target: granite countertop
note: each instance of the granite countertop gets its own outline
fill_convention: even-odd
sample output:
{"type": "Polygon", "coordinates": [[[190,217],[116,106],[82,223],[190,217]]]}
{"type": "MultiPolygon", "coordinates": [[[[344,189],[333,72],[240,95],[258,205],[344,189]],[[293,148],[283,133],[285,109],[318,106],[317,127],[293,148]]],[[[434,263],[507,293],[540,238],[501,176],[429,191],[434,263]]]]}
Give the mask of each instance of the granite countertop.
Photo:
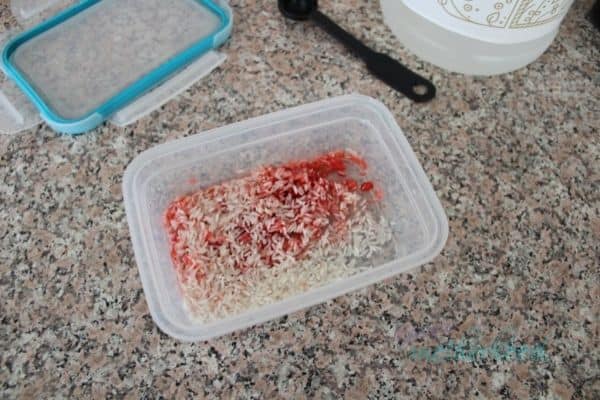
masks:
{"type": "MultiPolygon", "coordinates": [[[[440,93],[434,102],[417,106],[372,78],[355,58],[312,26],[283,21],[273,0],[231,0],[237,18],[232,38],[224,48],[229,60],[207,78],[151,115],[124,129],[106,125],[79,137],[60,136],[45,126],[14,136],[0,136],[0,397],[183,398],[221,397],[228,398],[465,398],[600,398],[599,315],[600,207],[600,35],[584,17],[593,1],[576,1],[554,44],[537,62],[517,72],[489,78],[475,78],[449,73],[423,62],[403,49],[384,25],[377,1],[349,0],[321,3],[333,18],[382,51],[397,57],[435,81],[440,93]],[[293,106],[355,91],[378,99],[391,109],[420,160],[448,215],[451,235],[441,255],[428,265],[371,287],[292,315],[204,343],[181,343],[158,331],[149,314],[134,259],[123,205],[121,178],[128,163],[143,150],[166,141],[293,106]],[[539,349],[538,357],[439,358],[439,352],[423,358],[422,350],[468,342],[489,350],[502,341],[539,349]]],[[[5,0],[0,4],[0,20],[5,29],[15,25],[5,0]]]]}

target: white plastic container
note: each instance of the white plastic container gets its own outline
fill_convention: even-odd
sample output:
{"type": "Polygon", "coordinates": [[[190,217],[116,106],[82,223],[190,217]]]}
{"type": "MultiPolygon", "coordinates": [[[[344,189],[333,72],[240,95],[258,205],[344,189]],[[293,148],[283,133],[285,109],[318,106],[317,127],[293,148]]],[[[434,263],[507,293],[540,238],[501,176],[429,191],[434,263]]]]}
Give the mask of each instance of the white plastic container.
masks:
{"type": "Polygon", "coordinates": [[[133,160],[126,170],[123,183],[124,201],[138,268],[152,317],[162,331],[183,341],[205,340],[281,316],[374,283],[396,274],[410,270],[431,260],[441,251],[447,239],[448,227],[446,216],[428,180],[402,132],[385,106],[369,97],[354,95],[331,99],[271,114],[158,146],[143,153],[133,160]],[[364,272],[321,286],[285,300],[226,319],[207,324],[191,319],[186,310],[169,253],[169,245],[163,218],[166,207],[176,197],[237,177],[266,164],[274,164],[316,156],[328,151],[345,148],[357,149],[369,164],[369,178],[379,182],[384,189],[383,212],[393,229],[393,245],[383,263],[376,261],[364,272]]]}
{"type": "Polygon", "coordinates": [[[417,0],[380,0],[385,22],[405,47],[423,59],[451,71],[475,75],[490,75],[508,72],[525,66],[538,58],[550,45],[558,32],[559,27],[573,0],[435,0],[428,1],[417,0]]]}

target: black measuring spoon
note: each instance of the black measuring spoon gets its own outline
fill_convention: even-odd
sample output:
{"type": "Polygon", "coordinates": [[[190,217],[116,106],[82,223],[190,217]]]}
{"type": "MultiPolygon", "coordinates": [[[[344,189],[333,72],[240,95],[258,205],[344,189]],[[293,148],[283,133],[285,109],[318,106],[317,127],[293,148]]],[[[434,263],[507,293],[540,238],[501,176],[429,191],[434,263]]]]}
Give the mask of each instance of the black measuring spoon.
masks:
{"type": "Polygon", "coordinates": [[[375,51],[365,45],[318,10],[318,0],[278,0],[279,11],[286,17],[298,21],[311,20],[342,43],[366,62],[367,67],[372,74],[396,90],[402,93],[415,102],[426,102],[434,98],[436,93],[436,88],[430,81],[415,73],[387,55],[375,51]]]}

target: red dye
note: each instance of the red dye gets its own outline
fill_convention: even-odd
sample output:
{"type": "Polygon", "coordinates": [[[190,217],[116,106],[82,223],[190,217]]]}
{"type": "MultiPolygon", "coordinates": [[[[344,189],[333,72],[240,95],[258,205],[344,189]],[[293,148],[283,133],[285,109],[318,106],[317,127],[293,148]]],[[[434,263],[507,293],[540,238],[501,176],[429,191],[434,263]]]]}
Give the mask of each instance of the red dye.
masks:
{"type": "Polygon", "coordinates": [[[374,185],[372,182],[368,181],[362,184],[360,188],[362,192],[368,192],[374,189],[374,185]]]}
{"type": "Polygon", "coordinates": [[[349,221],[359,205],[357,194],[374,191],[374,199],[380,200],[383,192],[370,181],[360,183],[347,177],[350,166],[357,167],[361,176],[366,175],[367,163],[356,154],[346,151],[334,151],[311,160],[297,161],[278,166],[266,166],[245,178],[211,187],[178,199],[169,205],[165,213],[165,221],[170,240],[172,259],[179,272],[186,276],[201,280],[205,275],[205,269],[212,261],[211,254],[228,254],[233,266],[242,271],[260,265],[274,266],[289,255],[298,261],[325,235],[333,243],[345,234],[349,221]],[[223,216],[229,223],[225,224],[214,222],[215,215],[223,216]]]}

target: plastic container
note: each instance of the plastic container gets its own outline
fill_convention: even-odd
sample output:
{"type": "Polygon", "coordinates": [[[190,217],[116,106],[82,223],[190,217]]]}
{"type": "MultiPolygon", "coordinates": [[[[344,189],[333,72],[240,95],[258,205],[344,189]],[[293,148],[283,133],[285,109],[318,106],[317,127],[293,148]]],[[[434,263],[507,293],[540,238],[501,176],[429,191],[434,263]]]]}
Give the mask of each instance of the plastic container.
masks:
{"type": "Polygon", "coordinates": [[[94,128],[112,115],[210,50],[219,46],[228,38],[231,28],[231,18],[227,11],[212,0],[85,0],[9,41],[2,52],[2,69],[23,91],[38,108],[43,119],[57,131],[67,133],[81,133],[94,128]]]}
{"type": "Polygon", "coordinates": [[[131,162],[124,175],[123,188],[125,206],[136,259],[151,315],[161,330],[174,337],[186,341],[205,340],[278,317],[377,282],[396,274],[410,270],[433,259],[443,249],[448,233],[447,219],[440,203],[405,137],[387,108],[376,100],[364,96],[352,95],[327,100],[271,114],[158,146],[141,154],[131,162]],[[369,179],[379,182],[386,192],[381,209],[393,228],[393,244],[383,262],[369,259],[367,271],[310,290],[302,294],[229,318],[207,324],[200,323],[190,317],[185,308],[169,253],[169,245],[164,223],[164,213],[167,206],[176,197],[240,176],[261,166],[308,158],[342,148],[356,149],[369,163],[369,179]]]}
{"type": "Polygon", "coordinates": [[[573,0],[550,0],[506,1],[484,0],[473,2],[469,0],[446,2],[424,2],[420,0],[381,0],[381,5],[386,23],[404,46],[423,59],[447,70],[473,75],[491,75],[509,72],[525,66],[537,59],[551,44],[558,32],[559,27],[573,0]]]}

